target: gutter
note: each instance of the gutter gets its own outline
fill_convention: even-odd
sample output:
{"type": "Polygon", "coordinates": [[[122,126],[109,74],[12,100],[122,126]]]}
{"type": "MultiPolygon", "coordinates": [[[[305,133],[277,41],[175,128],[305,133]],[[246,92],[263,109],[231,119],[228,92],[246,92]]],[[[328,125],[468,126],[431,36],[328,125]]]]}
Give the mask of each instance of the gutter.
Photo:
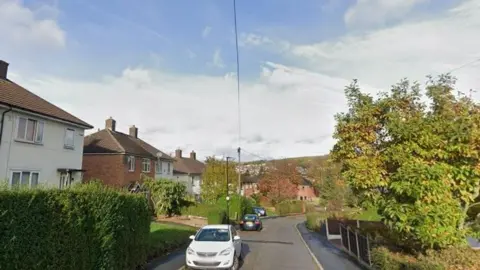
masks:
{"type": "Polygon", "coordinates": [[[11,110],[12,112],[12,107],[10,107],[5,111],[3,112],[0,120],[0,144],[1,144],[3,132],[4,120],[6,113],[10,112],[11,110]]]}

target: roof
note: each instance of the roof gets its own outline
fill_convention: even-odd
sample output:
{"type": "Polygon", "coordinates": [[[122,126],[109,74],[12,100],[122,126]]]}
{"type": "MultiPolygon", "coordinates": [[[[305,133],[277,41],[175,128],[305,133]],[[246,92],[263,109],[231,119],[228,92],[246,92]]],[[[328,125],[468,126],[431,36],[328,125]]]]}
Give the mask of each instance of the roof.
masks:
{"type": "Polygon", "coordinates": [[[111,153],[126,154],[157,159],[158,158],[157,153],[162,153],[161,159],[169,160],[173,160],[173,158],[142,140],[126,134],[108,129],[104,129],[84,137],[84,153],[108,154],[111,153]]]}
{"type": "Polygon", "coordinates": [[[249,183],[247,184],[254,183],[258,183],[260,180],[260,176],[258,175],[242,175],[241,179],[242,183],[249,183]]]}
{"type": "Polygon", "coordinates": [[[60,108],[56,106],[8,79],[0,79],[0,104],[19,109],[31,112],[76,124],[90,129],[92,126],[60,108]]]}
{"type": "Polygon", "coordinates": [[[202,162],[196,159],[185,157],[175,157],[175,161],[176,161],[173,165],[173,169],[176,173],[193,174],[202,174],[205,168],[205,164],[202,162]]]}
{"type": "Polygon", "coordinates": [[[302,181],[301,181],[300,185],[308,186],[312,186],[313,184],[312,180],[305,178],[307,177],[302,177],[302,181]]]}
{"type": "Polygon", "coordinates": [[[226,224],[214,224],[212,225],[207,225],[202,227],[202,229],[229,229],[230,225],[226,224]]]}

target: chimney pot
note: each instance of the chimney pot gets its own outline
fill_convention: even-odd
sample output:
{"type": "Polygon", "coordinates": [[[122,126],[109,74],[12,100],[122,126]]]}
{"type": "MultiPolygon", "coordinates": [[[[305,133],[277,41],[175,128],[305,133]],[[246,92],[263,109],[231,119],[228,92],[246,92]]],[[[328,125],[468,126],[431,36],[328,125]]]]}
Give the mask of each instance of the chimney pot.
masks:
{"type": "Polygon", "coordinates": [[[129,129],[129,135],[133,137],[138,138],[138,129],[139,128],[135,127],[135,125],[132,125],[129,129]]]}
{"type": "Polygon", "coordinates": [[[196,160],[196,154],[193,150],[190,154],[190,158],[196,160]]]}
{"type": "Polygon", "coordinates": [[[181,149],[177,149],[175,152],[175,157],[178,158],[182,158],[182,150],[181,149]]]}
{"type": "Polygon", "coordinates": [[[7,79],[7,76],[9,63],[6,62],[2,60],[0,60],[0,79],[7,79]]]}
{"type": "Polygon", "coordinates": [[[111,117],[109,117],[105,122],[105,128],[107,129],[111,129],[109,130],[115,131],[116,125],[116,121],[111,117]]]}

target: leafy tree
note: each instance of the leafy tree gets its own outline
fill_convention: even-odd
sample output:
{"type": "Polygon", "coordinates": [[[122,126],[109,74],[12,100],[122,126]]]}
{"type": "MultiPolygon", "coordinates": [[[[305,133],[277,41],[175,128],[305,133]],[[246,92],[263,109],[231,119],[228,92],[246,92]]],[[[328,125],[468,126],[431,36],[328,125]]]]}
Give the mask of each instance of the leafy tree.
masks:
{"type": "Polygon", "coordinates": [[[281,201],[286,200],[292,199],[296,197],[298,189],[297,187],[301,180],[301,175],[296,171],[296,167],[292,163],[288,163],[287,161],[283,160],[276,163],[274,167],[264,172],[262,177],[258,184],[259,192],[266,197],[274,204],[276,204],[281,201]]]}
{"type": "Polygon", "coordinates": [[[454,92],[455,78],[449,75],[442,75],[435,79],[430,76],[426,89],[426,97],[421,95],[420,86],[405,79],[375,99],[371,96],[361,92],[356,80],[345,90],[349,108],[348,112],[336,115],[337,122],[334,137],[338,141],[331,152],[333,160],[342,163],[342,175],[364,204],[376,204],[385,224],[389,226],[403,243],[409,243],[408,247],[417,250],[423,250],[427,248],[440,248],[464,243],[467,230],[465,226],[466,213],[470,205],[480,192],[480,119],[479,106],[468,97],[454,92]]]}
{"type": "Polygon", "coordinates": [[[179,215],[182,207],[189,203],[184,199],[186,196],[186,186],[182,183],[171,181],[167,179],[160,179],[144,178],[143,184],[150,192],[151,196],[154,206],[156,214],[164,214],[168,216],[179,215]]]}
{"type": "Polygon", "coordinates": [[[202,192],[201,196],[204,201],[210,203],[214,203],[221,197],[226,197],[227,191],[227,180],[226,176],[228,170],[229,185],[228,189],[231,195],[237,190],[238,182],[238,176],[236,170],[236,163],[232,161],[228,161],[228,169],[227,171],[226,161],[222,160],[219,160],[214,157],[207,157],[205,164],[205,170],[202,176],[202,182],[201,186],[202,192]]]}

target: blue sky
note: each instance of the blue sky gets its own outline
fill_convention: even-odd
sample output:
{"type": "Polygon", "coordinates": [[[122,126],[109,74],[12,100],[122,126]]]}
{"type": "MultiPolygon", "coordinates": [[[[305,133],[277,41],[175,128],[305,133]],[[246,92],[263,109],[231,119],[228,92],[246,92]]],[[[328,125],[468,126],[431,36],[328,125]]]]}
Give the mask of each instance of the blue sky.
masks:
{"type": "MultiPolygon", "coordinates": [[[[179,147],[187,151],[197,149],[200,156],[214,153],[234,151],[237,146],[237,129],[235,72],[236,68],[232,0],[108,0],[0,0],[0,30],[3,34],[0,58],[10,63],[10,77],[34,92],[101,129],[107,116],[113,116],[123,131],[132,123],[140,127],[139,134],[168,153],[179,147]]],[[[242,145],[251,152],[274,157],[326,154],[333,144],[334,114],[345,110],[343,87],[356,77],[366,91],[375,93],[405,77],[423,81],[426,75],[442,73],[480,57],[480,2],[476,0],[237,0],[237,6],[242,92],[242,145]]],[[[473,64],[456,71],[461,90],[479,87],[478,65],[473,64]]]]}

